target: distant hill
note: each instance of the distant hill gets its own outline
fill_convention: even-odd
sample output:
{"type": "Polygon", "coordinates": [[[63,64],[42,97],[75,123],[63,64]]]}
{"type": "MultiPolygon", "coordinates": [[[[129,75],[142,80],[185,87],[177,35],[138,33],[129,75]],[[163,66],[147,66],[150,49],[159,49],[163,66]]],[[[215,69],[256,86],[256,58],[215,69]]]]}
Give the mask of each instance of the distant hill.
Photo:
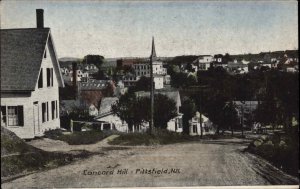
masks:
{"type": "Polygon", "coordinates": [[[63,57],[58,59],[60,63],[61,62],[72,62],[80,60],[80,58],[70,57],[63,57]]]}
{"type": "Polygon", "coordinates": [[[177,56],[173,58],[169,58],[165,61],[169,64],[179,65],[184,64],[191,63],[199,57],[198,55],[185,55],[183,56],[177,56]]]}

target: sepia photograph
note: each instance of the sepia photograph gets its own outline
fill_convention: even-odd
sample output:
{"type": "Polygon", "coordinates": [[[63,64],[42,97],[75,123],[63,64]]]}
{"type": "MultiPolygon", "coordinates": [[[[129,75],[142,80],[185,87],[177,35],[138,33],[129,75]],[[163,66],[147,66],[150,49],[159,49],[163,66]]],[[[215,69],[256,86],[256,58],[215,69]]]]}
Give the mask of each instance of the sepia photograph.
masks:
{"type": "Polygon", "coordinates": [[[264,0],[184,1],[174,0],[164,1],[146,0],[142,1],[66,0],[1,0],[0,5],[1,135],[1,189],[51,188],[211,188],[275,188],[288,189],[299,188],[299,85],[298,0],[264,0]]]}

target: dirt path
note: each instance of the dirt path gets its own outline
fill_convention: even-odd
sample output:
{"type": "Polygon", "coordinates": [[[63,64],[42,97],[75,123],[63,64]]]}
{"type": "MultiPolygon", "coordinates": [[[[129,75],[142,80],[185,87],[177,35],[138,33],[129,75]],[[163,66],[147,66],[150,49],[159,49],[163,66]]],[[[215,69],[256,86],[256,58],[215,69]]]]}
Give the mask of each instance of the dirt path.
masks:
{"type": "Polygon", "coordinates": [[[77,151],[84,150],[92,152],[98,152],[100,151],[102,147],[105,147],[109,146],[108,143],[108,141],[112,140],[117,137],[119,136],[117,135],[112,135],[97,143],[88,145],[70,145],[67,143],[63,141],[58,140],[54,140],[47,138],[40,139],[36,140],[33,140],[27,143],[33,146],[41,149],[47,151],[52,152],[54,151],[58,152],[62,152],[77,151]]]}
{"type": "Polygon", "coordinates": [[[123,186],[128,187],[141,186],[145,187],[150,186],[176,186],[239,185],[259,185],[282,184],[299,184],[298,180],[285,174],[272,166],[265,161],[252,155],[242,152],[248,143],[243,140],[237,139],[228,139],[226,140],[219,140],[176,144],[153,147],[134,147],[129,149],[117,150],[108,150],[106,155],[95,155],[87,159],[78,161],[68,165],[47,171],[34,174],[3,184],[1,188],[30,188],[35,187],[39,188],[82,187],[118,187],[123,186]],[[88,174],[93,172],[93,176],[88,174]]]}

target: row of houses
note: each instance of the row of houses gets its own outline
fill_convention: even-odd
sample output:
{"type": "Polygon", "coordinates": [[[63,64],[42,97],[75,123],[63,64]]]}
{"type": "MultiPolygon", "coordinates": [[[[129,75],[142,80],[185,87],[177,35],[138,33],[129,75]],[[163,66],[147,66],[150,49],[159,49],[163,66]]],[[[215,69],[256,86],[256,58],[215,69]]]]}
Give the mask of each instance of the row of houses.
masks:
{"type": "Polygon", "coordinates": [[[298,55],[298,50],[288,50],[286,51],[279,51],[273,52],[261,53],[254,58],[247,60],[243,58],[234,56],[218,54],[213,56],[211,55],[202,55],[192,62],[193,67],[197,72],[198,70],[205,71],[211,67],[222,67],[228,71],[232,73],[241,73],[239,74],[247,73],[251,70],[259,69],[263,67],[271,69],[271,68],[278,69],[289,72],[294,72],[298,71],[299,58],[298,55]]]}
{"type": "MultiPolygon", "coordinates": [[[[142,59],[140,58],[137,58],[133,59],[121,59],[117,60],[117,67],[118,69],[131,68],[133,71],[133,73],[128,73],[123,76],[122,77],[125,87],[128,87],[135,86],[136,82],[142,77],[146,77],[149,78],[151,69],[150,64],[150,58],[146,58],[142,59]]],[[[164,66],[163,62],[156,56],[155,46],[153,40],[152,49],[152,53],[153,57],[152,66],[154,84],[154,88],[157,89],[163,89],[165,84],[166,85],[170,85],[170,77],[171,76],[167,75],[167,70],[164,66]]]]}

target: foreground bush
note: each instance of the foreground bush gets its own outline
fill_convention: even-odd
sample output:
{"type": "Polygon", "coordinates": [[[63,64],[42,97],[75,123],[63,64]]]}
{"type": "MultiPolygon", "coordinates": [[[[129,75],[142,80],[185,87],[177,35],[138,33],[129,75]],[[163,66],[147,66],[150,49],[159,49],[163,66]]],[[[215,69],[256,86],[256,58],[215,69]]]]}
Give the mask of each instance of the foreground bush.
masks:
{"type": "Polygon", "coordinates": [[[132,133],[122,134],[118,137],[111,141],[109,141],[109,144],[118,145],[148,145],[165,144],[169,144],[183,142],[192,140],[196,139],[196,137],[192,137],[178,133],[173,132],[165,130],[159,130],[154,133],[156,134],[142,133],[132,133]]]}
{"type": "Polygon", "coordinates": [[[298,176],[298,171],[299,159],[298,161],[299,153],[299,141],[297,128],[291,133],[279,134],[272,135],[267,137],[262,137],[253,141],[248,147],[248,151],[258,155],[266,159],[272,163],[279,168],[295,176],[298,176]]]}
{"type": "Polygon", "coordinates": [[[45,134],[46,137],[51,139],[64,141],[71,145],[91,144],[92,144],[96,143],[111,135],[112,132],[104,132],[92,130],[91,131],[79,132],[74,132],[70,134],[65,134],[61,132],[63,131],[57,130],[52,130],[45,132],[45,134]]]}

